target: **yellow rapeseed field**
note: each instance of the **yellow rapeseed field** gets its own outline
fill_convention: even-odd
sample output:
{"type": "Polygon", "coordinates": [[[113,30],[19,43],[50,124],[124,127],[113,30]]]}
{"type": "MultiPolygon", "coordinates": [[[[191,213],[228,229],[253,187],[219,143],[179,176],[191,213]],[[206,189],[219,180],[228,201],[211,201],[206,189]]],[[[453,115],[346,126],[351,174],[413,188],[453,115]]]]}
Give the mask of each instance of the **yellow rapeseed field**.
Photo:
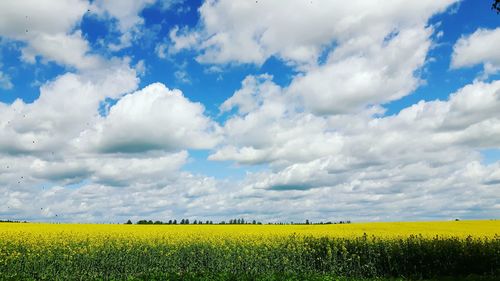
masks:
{"type": "Polygon", "coordinates": [[[11,240],[19,240],[34,239],[40,242],[46,239],[53,241],[57,236],[66,239],[83,239],[108,237],[134,239],[142,240],[176,242],[198,240],[216,240],[221,238],[228,239],[262,240],[262,238],[275,238],[293,235],[302,236],[348,238],[365,235],[387,239],[407,237],[411,235],[420,235],[426,238],[432,238],[436,236],[445,237],[456,237],[463,238],[470,236],[479,238],[486,237],[491,238],[500,233],[500,220],[484,220],[482,221],[407,222],[360,223],[344,224],[312,225],[128,225],[106,224],[57,224],[35,223],[0,223],[0,238],[11,240]]]}
{"type": "Polygon", "coordinates": [[[413,276],[417,278],[439,276],[465,276],[471,274],[496,277],[500,274],[500,236],[500,221],[484,221],[365,223],[317,225],[143,225],[0,223],[0,280],[52,280],[56,276],[61,280],[201,280],[284,280],[286,275],[294,280],[319,280],[312,277],[324,277],[353,276],[362,277],[393,276],[413,276]]]}

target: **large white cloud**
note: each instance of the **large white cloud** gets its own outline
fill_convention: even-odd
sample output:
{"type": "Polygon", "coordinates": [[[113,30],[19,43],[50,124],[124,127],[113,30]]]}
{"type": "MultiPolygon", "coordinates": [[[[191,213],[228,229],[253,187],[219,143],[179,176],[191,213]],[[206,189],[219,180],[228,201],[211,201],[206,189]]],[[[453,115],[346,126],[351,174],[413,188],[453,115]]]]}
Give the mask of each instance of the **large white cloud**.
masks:
{"type": "MultiPolygon", "coordinates": [[[[201,19],[200,23],[201,29],[192,31],[199,34],[201,42],[197,44],[177,44],[176,41],[185,41],[182,35],[173,37],[175,46],[198,48],[202,52],[198,58],[199,62],[220,63],[236,62],[261,64],[268,58],[274,55],[294,63],[315,63],[324,48],[333,43],[340,45],[349,44],[351,40],[368,36],[372,37],[375,41],[381,40],[392,32],[414,26],[423,26],[431,15],[443,10],[455,1],[420,1],[412,3],[405,1],[394,1],[390,3],[382,1],[349,1],[329,1],[325,2],[296,0],[287,2],[286,5],[278,1],[217,1],[211,0],[205,2],[199,10],[201,19]]],[[[189,33],[183,36],[193,36],[189,33]]]]}
{"type": "Polygon", "coordinates": [[[41,56],[45,61],[54,61],[60,64],[78,69],[98,68],[102,62],[99,56],[92,54],[87,41],[82,37],[81,33],[77,28],[84,14],[88,11],[90,4],[86,1],[81,0],[43,1],[27,0],[29,1],[2,1],[0,4],[0,35],[9,39],[27,43],[22,49],[22,58],[26,61],[31,63],[35,62],[37,56],[41,56]]]}
{"type": "Polygon", "coordinates": [[[96,150],[107,153],[130,152],[135,153],[153,150],[162,150],[173,151],[186,148],[212,148],[216,143],[218,126],[204,115],[204,107],[198,103],[193,103],[186,99],[179,90],[170,90],[160,83],[150,85],[139,91],[121,98],[110,110],[108,115],[95,125],[95,129],[87,132],[80,141],[85,146],[95,146],[96,150]]]}
{"type": "Polygon", "coordinates": [[[224,123],[225,144],[208,158],[214,160],[235,160],[241,163],[250,164],[273,162],[281,162],[288,163],[296,161],[302,161],[337,151],[342,145],[342,139],[334,132],[326,132],[328,125],[326,121],[306,112],[296,113],[295,101],[285,94],[283,89],[271,81],[272,77],[268,75],[264,75],[257,77],[249,76],[242,83],[242,88],[220,106],[223,111],[231,110],[235,106],[239,112],[224,123]]]}
{"type": "Polygon", "coordinates": [[[273,1],[249,2],[221,1],[206,1],[199,10],[201,19],[199,27],[192,30],[175,28],[171,30],[169,52],[174,53],[184,49],[194,49],[198,51],[197,60],[202,63],[252,63],[260,65],[272,56],[280,58],[300,72],[293,80],[289,88],[290,94],[300,96],[304,107],[316,114],[338,114],[362,110],[367,106],[380,104],[396,100],[413,92],[421,83],[418,71],[424,66],[432,41],[433,27],[427,27],[430,17],[443,11],[456,1],[420,1],[410,4],[406,1],[394,1],[390,3],[381,1],[351,1],[347,3],[340,1],[319,2],[315,1],[290,1],[285,5],[273,1]]]}
{"type": "Polygon", "coordinates": [[[210,157],[215,160],[234,160],[246,163],[254,161],[260,162],[261,156],[265,156],[262,161],[271,163],[278,160],[291,159],[302,151],[299,147],[309,152],[303,154],[309,156],[311,160],[332,154],[347,153],[345,162],[353,156],[368,159],[372,156],[380,157],[391,155],[400,160],[408,153],[404,151],[411,146],[417,154],[413,155],[417,159],[425,152],[433,153],[448,148],[452,149],[456,145],[463,145],[474,149],[500,146],[496,124],[499,118],[500,102],[500,80],[489,83],[477,82],[466,86],[451,95],[447,101],[422,101],[403,110],[395,116],[373,117],[373,114],[382,113],[381,109],[375,107],[361,113],[329,116],[318,116],[302,111],[300,107],[294,106],[294,100],[287,97],[287,92],[270,81],[270,76],[261,76],[260,80],[250,76],[243,83],[242,89],[238,91],[222,105],[222,109],[227,110],[236,105],[240,113],[228,119],[224,126],[225,144],[210,157]],[[271,157],[279,152],[281,156],[276,158],[271,157]],[[294,143],[302,144],[295,148],[294,143]],[[311,152],[316,149],[318,153],[311,152]]]}
{"type": "Polygon", "coordinates": [[[99,103],[106,98],[116,98],[135,89],[138,83],[135,72],[125,62],[115,61],[112,67],[95,72],[91,75],[67,73],[60,76],[54,80],[43,85],[40,89],[40,96],[34,103],[26,103],[19,99],[9,105],[0,103],[0,116],[2,116],[0,123],[0,152],[13,154],[20,153],[30,153],[56,151],[63,149],[72,138],[78,137],[81,132],[91,126],[98,118],[99,103]]]}
{"type": "MultiPolygon", "coordinates": [[[[204,63],[248,63],[261,64],[272,56],[280,58],[298,72],[289,85],[278,86],[270,75],[250,75],[243,80],[241,88],[220,105],[222,125],[208,117],[202,104],[190,101],[181,91],[156,82],[137,91],[138,78],[128,59],[104,59],[93,54],[77,29],[78,23],[88,6],[92,12],[115,19],[121,37],[117,45],[109,45],[114,51],[131,45],[143,28],[142,10],[155,1],[95,1],[90,6],[84,2],[61,1],[62,5],[75,5],[73,12],[56,19],[49,18],[50,12],[40,14],[48,18],[32,33],[10,23],[22,23],[21,11],[0,19],[0,35],[24,42],[23,57],[27,62],[38,56],[81,71],[66,73],[42,85],[38,99],[31,103],[19,101],[0,105],[0,215],[10,218],[41,220],[117,222],[129,219],[224,219],[238,217],[268,221],[296,220],[394,220],[498,217],[499,211],[500,165],[483,163],[480,150],[500,148],[500,81],[474,82],[461,88],[444,100],[421,101],[391,116],[384,116],[383,104],[410,94],[421,82],[418,73],[425,64],[435,26],[428,26],[428,19],[456,1],[330,2],[292,1],[286,5],[270,1],[206,1],[200,9],[201,20],[197,28],[175,27],[170,32],[170,45],[158,45],[157,52],[165,57],[188,48],[198,51],[197,61],[204,63]],[[248,172],[243,181],[223,180],[184,171],[192,149],[212,149],[209,160],[228,161],[244,168],[259,164],[261,172],[248,172]],[[60,45],[67,46],[73,52],[56,52],[60,45]]],[[[471,47],[490,40],[497,30],[480,30],[456,43],[452,67],[463,67],[481,63],[495,65],[494,52],[486,47],[477,52],[471,47]]]]}
{"type": "Polygon", "coordinates": [[[452,58],[451,67],[454,68],[468,67],[479,64],[483,64],[485,75],[496,73],[500,68],[500,52],[497,47],[500,43],[500,28],[492,29],[484,29],[480,28],[470,35],[463,36],[454,44],[452,58]]]}
{"type": "Polygon", "coordinates": [[[304,105],[314,112],[320,114],[346,113],[362,109],[368,105],[378,104],[398,99],[411,93],[419,84],[419,78],[415,76],[415,70],[421,68],[424,63],[431,43],[429,39],[432,30],[422,28],[402,30],[384,43],[374,40],[369,36],[359,39],[354,39],[350,42],[340,46],[331,53],[326,63],[309,71],[302,76],[296,77],[290,86],[290,93],[301,96],[304,101],[304,105]]]}
{"type": "Polygon", "coordinates": [[[376,117],[381,109],[374,108],[354,114],[323,116],[308,114],[296,106],[297,101],[287,95],[287,91],[272,83],[269,76],[247,77],[238,91],[222,105],[221,110],[238,109],[238,115],[232,117],[224,124],[225,142],[209,158],[213,160],[232,160],[242,164],[266,163],[272,165],[269,171],[249,174],[239,190],[234,196],[242,201],[238,207],[251,213],[254,205],[258,205],[260,209],[272,208],[273,212],[268,217],[321,218],[327,216],[372,219],[433,219],[457,217],[473,218],[498,214],[498,196],[494,195],[498,187],[499,164],[482,164],[479,149],[500,147],[500,81],[486,83],[477,81],[460,89],[451,95],[448,100],[422,101],[392,116],[376,117]],[[270,201],[285,207],[276,209],[270,201]]]}
{"type": "Polygon", "coordinates": [[[129,67],[127,60],[115,59],[107,63],[109,67],[91,72],[63,74],[41,86],[39,98],[30,104],[17,100],[11,104],[0,104],[0,182],[2,195],[0,214],[12,218],[35,220],[84,221],[111,221],[148,216],[153,213],[157,216],[171,216],[186,212],[190,203],[200,197],[217,191],[215,179],[183,172],[182,168],[189,160],[189,153],[184,149],[210,148],[218,141],[217,124],[204,114],[204,107],[185,98],[179,90],[170,90],[160,83],[152,84],[139,91],[135,91],[139,82],[135,70],[129,67]],[[116,99],[116,103],[109,108],[107,114],[100,116],[99,109],[106,98],[116,99]],[[152,144],[155,150],[144,149],[139,153],[123,147],[150,147],[152,144]]]}

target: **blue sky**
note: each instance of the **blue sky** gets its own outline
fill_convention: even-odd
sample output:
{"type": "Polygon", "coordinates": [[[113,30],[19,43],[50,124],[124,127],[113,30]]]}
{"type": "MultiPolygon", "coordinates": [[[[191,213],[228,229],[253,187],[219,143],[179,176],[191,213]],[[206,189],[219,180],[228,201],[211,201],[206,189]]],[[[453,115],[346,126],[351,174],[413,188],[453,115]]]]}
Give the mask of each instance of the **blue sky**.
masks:
{"type": "Polygon", "coordinates": [[[495,218],[499,217],[500,147],[500,51],[494,47],[500,44],[499,16],[490,9],[491,1],[453,0],[382,3],[292,0],[286,7],[275,1],[193,1],[171,0],[110,1],[65,0],[61,1],[3,1],[0,6],[0,189],[4,195],[0,210],[1,219],[25,219],[37,221],[81,221],[114,222],[130,218],[162,219],[173,218],[224,219],[236,216],[267,221],[312,219],[321,220],[416,220],[466,218],[495,218]]]}

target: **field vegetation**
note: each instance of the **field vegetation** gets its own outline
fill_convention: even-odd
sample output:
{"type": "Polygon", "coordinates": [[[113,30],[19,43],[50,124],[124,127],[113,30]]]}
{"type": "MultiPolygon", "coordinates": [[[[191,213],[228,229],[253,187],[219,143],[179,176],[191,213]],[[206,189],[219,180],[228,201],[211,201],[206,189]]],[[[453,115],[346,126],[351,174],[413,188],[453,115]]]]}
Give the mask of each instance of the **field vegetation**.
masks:
{"type": "Polygon", "coordinates": [[[372,280],[417,280],[421,279],[446,280],[500,280],[500,238],[497,234],[500,228],[500,221],[461,221],[455,222],[392,223],[307,225],[116,225],[0,223],[0,279],[6,280],[248,280],[357,280],[365,278],[372,280]]]}

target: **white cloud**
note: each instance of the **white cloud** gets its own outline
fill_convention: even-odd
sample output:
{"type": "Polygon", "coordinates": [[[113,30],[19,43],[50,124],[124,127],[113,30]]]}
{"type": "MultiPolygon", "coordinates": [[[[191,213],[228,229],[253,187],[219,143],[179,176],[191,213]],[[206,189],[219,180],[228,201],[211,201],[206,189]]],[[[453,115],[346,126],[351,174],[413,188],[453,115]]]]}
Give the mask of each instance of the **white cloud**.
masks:
{"type": "Polygon", "coordinates": [[[22,59],[27,62],[35,64],[37,56],[42,56],[45,61],[54,61],[60,64],[76,68],[77,69],[96,69],[103,66],[104,60],[98,56],[90,54],[90,49],[86,40],[82,36],[80,31],[76,31],[71,34],[57,33],[59,34],[42,34],[33,36],[30,40],[30,45],[27,47],[22,49],[22,59]]]}
{"type": "Polygon", "coordinates": [[[215,179],[181,171],[188,158],[188,152],[183,149],[210,148],[218,141],[216,124],[204,115],[202,104],[190,102],[179,90],[170,90],[158,83],[132,93],[138,85],[137,73],[128,66],[128,62],[115,60],[111,63],[113,67],[90,73],[73,74],[68,72],[43,85],[38,99],[28,104],[18,100],[11,104],[0,104],[0,191],[4,195],[0,200],[0,213],[6,216],[30,220],[87,221],[121,221],[129,218],[136,219],[154,215],[156,219],[188,213],[189,205],[201,198],[217,192],[215,179]],[[107,116],[98,115],[99,103],[108,97],[119,100],[110,109],[107,116]],[[124,146],[144,148],[149,145],[158,146],[161,150],[130,153],[124,146]],[[112,149],[114,153],[102,153],[98,150],[112,149]]]}
{"type": "Polygon", "coordinates": [[[125,62],[115,61],[113,67],[94,72],[90,75],[67,73],[58,77],[54,80],[43,85],[40,89],[40,96],[34,103],[25,103],[19,99],[10,105],[0,104],[0,114],[1,118],[0,127],[0,152],[12,154],[23,153],[47,153],[62,150],[66,147],[69,140],[76,137],[97,120],[99,103],[107,97],[116,98],[135,89],[138,83],[135,72],[125,62]]]}
{"type": "MultiPolygon", "coordinates": [[[[395,30],[425,25],[428,18],[434,14],[443,10],[455,1],[420,1],[410,4],[406,1],[394,1],[390,3],[378,1],[351,1],[347,4],[343,1],[313,2],[297,0],[287,2],[287,6],[275,1],[224,1],[206,1],[199,10],[201,18],[200,23],[201,29],[193,31],[180,37],[190,44],[180,44],[176,47],[193,47],[200,50],[199,61],[209,63],[225,63],[232,62],[261,64],[268,58],[274,55],[295,64],[314,64],[324,49],[332,44],[344,45],[354,38],[364,38],[369,34],[373,41],[379,41],[395,30]],[[201,41],[196,46],[190,39],[201,41]]],[[[174,28],[174,35],[178,32],[174,28]]]]}
{"type": "Polygon", "coordinates": [[[354,39],[348,43],[340,46],[331,53],[326,63],[307,72],[302,76],[295,77],[289,88],[290,94],[302,96],[306,107],[318,114],[325,114],[346,113],[362,109],[371,104],[379,104],[398,99],[411,93],[419,84],[419,78],[415,74],[415,70],[421,68],[425,61],[430,45],[431,29],[418,28],[402,30],[389,41],[381,43],[368,38],[354,39]]]}
{"type": "Polygon", "coordinates": [[[123,97],[110,109],[109,114],[96,124],[95,129],[85,132],[77,145],[89,146],[95,146],[98,151],[109,153],[134,153],[155,150],[173,151],[186,148],[212,148],[217,142],[217,125],[204,115],[204,107],[198,103],[193,103],[186,99],[179,90],[170,90],[160,83],[154,83],[141,90],[123,97]]]}
{"type": "Polygon", "coordinates": [[[111,51],[117,51],[131,46],[133,42],[142,36],[144,22],[144,18],[142,18],[141,13],[145,8],[158,2],[161,9],[165,10],[170,9],[183,0],[163,0],[159,1],[155,0],[98,0],[93,3],[93,7],[92,11],[97,14],[103,16],[107,16],[117,20],[117,29],[121,34],[118,43],[110,43],[108,46],[111,51]]]}
{"type": "Polygon", "coordinates": [[[1,71],[0,72],[0,88],[8,90],[13,88],[13,84],[12,84],[10,76],[6,74],[1,71]]]}
{"type": "Polygon", "coordinates": [[[117,20],[117,27],[121,34],[119,43],[115,44],[110,44],[108,47],[113,51],[117,51],[127,47],[130,47],[135,37],[140,35],[139,32],[140,31],[139,27],[144,23],[144,19],[140,16],[140,12],[146,7],[156,2],[156,0],[142,0],[138,1],[134,0],[98,0],[93,3],[94,7],[93,11],[98,14],[102,14],[103,13],[117,20]]]}
{"type": "Polygon", "coordinates": [[[145,66],[145,61],[142,59],[138,61],[134,67],[139,76],[143,76],[146,75],[147,69],[146,64],[145,66]]]}
{"type": "MultiPolygon", "coordinates": [[[[168,182],[159,183],[153,186],[146,183],[136,184],[135,177],[133,182],[127,182],[127,186],[116,186],[94,183],[89,183],[77,188],[69,188],[58,185],[42,187],[18,188],[2,185],[0,191],[4,195],[0,200],[0,213],[12,217],[37,221],[93,222],[123,222],[128,219],[137,220],[146,218],[163,220],[171,218],[178,218],[192,216],[187,209],[191,210],[188,206],[196,204],[200,195],[213,194],[216,190],[216,184],[213,179],[177,173],[179,174],[168,182]]],[[[146,161],[147,165],[158,163],[153,161],[146,161]]],[[[145,179],[148,173],[144,173],[145,179]]],[[[132,173],[131,177],[137,174],[132,173]]]]}
{"type": "Polygon", "coordinates": [[[500,28],[490,30],[486,29],[479,29],[469,35],[461,37],[455,44],[453,48],[451,67],[453,68],[470,67],[479,64],[483,64],[485,75],[493,74],[499,71],[500,67],[500,52],[497,47],[500,43],[500,28]]]}
{"type": "Polygon", "coordinates": [[[79,22],[83,14],[86,13],[89,6],[87,1],[77,0],[64,0],[60,1],[40,0],[28,0],[24,1],[2,1],[0,4],[0,35],[19,40],[29,40],[33,36],[41,34],[48,34],[52,35],[70,32],[79,22]]]}
{"type": "Polygon", "coordinates": [[[94,4],[98,9],[102,9],[106,13],[107,13],[112,17],[118,19],[118,27],[120,31],[124,33],[128,30],[135,27],[137,25],[143,24],[144,20],[140,15],[140,12],[148,5],[154,4],[155,0],[142,0],[138,1],[128,0],[97,0],[94,4]]]}
{"type": "Polygon", "coordinates": [[[191,83],[191,79],[187,71],[182,69],[174,72],[174,76],[176,79],[178,81],[185,84],[189,84],[191,83]]]}
{"type": "Polygon", "coordinates": [[[202,63],[246,63],[263,64],[271,55],[280,58],[300,72],[293,80],[287,91],[302,99],[301,104],[314,114],[340,114],[364,110],[367,106],[378,105],[404,97],[414,91],[421,83],[418,71],[424,66],[431,43],[433,28],[427,26],[430,17],[444,10],[456,1],[422,1],[410,4],[405,1],[394,1],[390,3],[353,1],[348,3],[333,1],[326,3],[299,1],[291,1],[285,5],[273,1],[258,2],[206,1],[199,10],[201,18],[199,28],[191,30],[181,29],[177,27],[171,30],[170,37],[174,45],[169,48],[176,52],[183,49],[194,49],[198,51],[197,60],[202,63]],[[326,56],[326,61],[320,61],[320,56],[326,56]]]}
{"type": "Polygon", "coordinates": [[[170,30],[169,35],[170,41],[174,44],[168,47],[168,51],[170,54],[174,54],[184,49],[188,49],[193,47],[199,42],[200,38],[198,33],[191,33],[186,29],[180,30],[178,26],[176,26],[170,30]],[[179,31],[182,33],[179,35],[179,31]]]}
{"type": "Polygon", "coordinates": [[[500,147],[500,81],[486,83],[477,81],[458,90],[445,101],[422,101],[403,110],[395,116],[373,117],[381,109],[373,108],[353,114],[316,116],[303,111],[297,106],[297,100],[291,99],[285,90],[274,84],[269,76],[247,77],[238,91],[220,107],[226,112],[234,107],[238,108],[238,114],[230,118],[224,125],[225,142],[209,157],[213,160],[231,160],[241,164],[270,164],[270,170],[249,174],[233,197],[240,199],[238,207],[231,206],[232,210],[243,209],[250,213],[254,210],[274,210],[268,215],[262,215],[268,219],[285,217],[298,218],[322,218],[330,216],[339,219],[349,218],[369,220],[439,219],[457,217],[492,217],[497,213],[498,197],[494,195],[499,183],[496,176],[500,173],[499,163],[488,165],[480,163],[480,149],[500,147]]]}
{"type": "Polygon", "coordinates": [[[335,153],[342,145],[342,141],[334,131],[323,134],[327,129],[327,122],[323,119],[304,112],[297,112],[292,99],[284,93],[282,88],[272,82],[272,77],[268,75],[262,75],[258,77],[249,76],[242,83],[242,88],[221,105],[221,110],[226,111],[230,110],[234,107],[238,109],[238,114],[229,118],[224,125],[225,144],[208,158],[214,160],[234,160],[244,164],[252,164],[269,162],[280,165],[311,160],[327,153],[335,153]]]}
{"type": "Polygon", "coordinates": [[[9,39],[24,42],[26,42],[26,46],[22,48],[22,57],[26,62],[34,63],[37,56],[42,56],[45,61],[54,61],[60,64],[80,69],[95,68],[99,67],[101,62],[99,57],[91,54],[87,41],[82,37],[80,30],[75,30],[78,26],[83,15],[87,12],[89,5],[88,1],[76,0],[50,1],[46,0],[40,1],[29,0],[27,1],[2,1],[0,4],[0,35],[9,39]]]}
{"type": "MultiPolygon", "coordinates": [[[[74,221],[119,221],[143,219],[198,218],[217,220],[235,216],[263,220],[345,220],[385,220],[479,218],[499,216],[500,163],[482,164],[480,150],[500,147],[500,81],[485,82],[477,81],[458,90],[445,100],[421,101],[391,116],[384,116],[383,104],[410,94],[421,83],[418,72],[425,65],[434,27],[427,25],[431,16],[444,10],[456,1],[372,2],[361,1],[320,3],[296,0],[286,4],[271,1],[206,1],[200,9],[201,21],[195,28],[176,27],[171,29],[168,40],[156,45],[156,55],[166,58],[185,49],[198,51],[198,61],[204,63],[246,63],[261,64],[272,56],[278,57],[298,72],[289,85],[279,87],[268,74],[245,77],[240,89],[219,106],[224,123],[220,125],[206,115],[204,105],[190,100],[179,90],[155,83],[138,90],[138,75],[146,70],[141,57],[133,69],[128,58],[107,60],[94,54],[78,29],[78,24],[89,3],[69,0],[41,8],[40,13],[25,17],[23,10],[34,11],[34,2],[16,2],[18,10],[0,9],[0,36],[27,43],[21,53],[26,61],[52,61],[77,69],[77,73],[65,73],[40,87],[40,97],[31,104],[19,100],[0,106],[0,214],[18,219],[74,221]],[[237,165],[261,165],[261,172],[248,172],[243,181],[220,180],[183,171],[191,149],[212,149],[209,160],[232,161],[237,165]],[[35,23],[27,31],[23,25],[32,16],[35,23]],[[54,17],[53,11],[60,11],[61,17],[54,17]]],[[[144,21],[140,12],[155,1],[94,1],[90,11],[115,20],[121,36],[119,43],[110,46],[114,51],[129,46],[139,37],[144,21]]],[[[456,42],[453,68],[483,63],[486,70],[498,64],[492,50],[476,47],[491,39],[498,30],[480,30],[456,42]]],[[[187,78],[184,63],[174,74],[179,81],[187,78]]],[[[219,73],[222,66],[208,65],[206,72],[219,73]]]]}

